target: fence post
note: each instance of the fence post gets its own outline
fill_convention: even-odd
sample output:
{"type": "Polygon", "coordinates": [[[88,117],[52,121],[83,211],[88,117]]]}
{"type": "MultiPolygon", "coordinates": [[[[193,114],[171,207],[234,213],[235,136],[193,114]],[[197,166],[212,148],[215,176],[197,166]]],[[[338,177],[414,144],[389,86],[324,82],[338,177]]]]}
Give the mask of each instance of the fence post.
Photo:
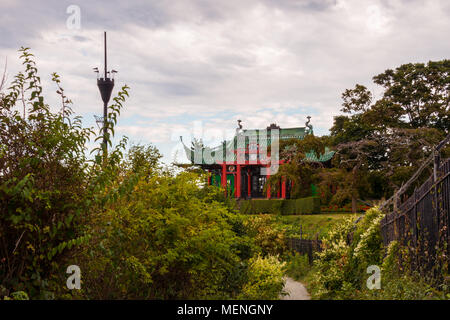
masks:
{"type": "Polygon", "coordinates": [[[414,252],[415,260],[414,258],[415,262],[414,270],[418,270],[417,269],[419,265],[419,251],[418,253],[419,247],[419,243],[418,245],[419,239],[419,233],[417,212],[417,208],[418,202],[417,204],[418,198],[417,191],[417,187],[416,187],[413,194],[414,200],[414,241],[415,239],[414,244],[415,254],[414,252]]]}
{"type": "Polygon", "coordinates": [[[307,249],[308,247],[308,260],[310,265],[312,265],[313,261],[313,240],[310,240],[306,243],[308,244],[307,249]]]}
{"type": "Polygon", "coordinates": [[[436,182],[438,177],[438,171],[439,169],[440,157],[439,153],[436,149],[433,151],[434,155],[433,172],[433,182],[436,182]]]}
{"type": "Polygon", "coordinates": [[[441,223],[438,200],[438,188],[439,168],[440,160],[439,151],[436,149],[434,149],[433,154],[434,154],[433,171],[433,184],[434,194],[433,198],[434,202],[433,208],[434,212],[434,216],[436,220],[437,230],[437,232],[436,245],[440,245],[440,233],[441,223]]]}
{"type": "Polygon", "coordinates": [[[398,240],[398,231],[397,224],[398,206],[398,195],[397,190],[395,194],[394,193],[393,206],[393,220],[394,236],[394,240],[398,240]]]}

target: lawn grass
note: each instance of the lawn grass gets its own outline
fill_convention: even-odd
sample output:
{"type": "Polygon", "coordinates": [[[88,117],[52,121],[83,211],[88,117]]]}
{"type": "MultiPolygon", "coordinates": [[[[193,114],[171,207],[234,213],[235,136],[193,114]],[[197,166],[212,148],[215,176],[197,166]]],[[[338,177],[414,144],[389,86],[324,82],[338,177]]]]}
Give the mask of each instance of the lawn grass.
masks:
{"type": "Polygon", "coordinates": [[[351,218],[355,219],[361,215],[361,214],[344,213],[341,212],[337,213],[328,213],[308,215],[292,215],[284,216],[276,215],[274,216],[278,224],[281,224],[286,231],[286,237],[300,237],[300,233],[302,233],[302,238],[310,239],[314,238],[317,233],[319,234],[319,238],[323,238],[325,236],[332,226],[346,218],[351,218]]]}

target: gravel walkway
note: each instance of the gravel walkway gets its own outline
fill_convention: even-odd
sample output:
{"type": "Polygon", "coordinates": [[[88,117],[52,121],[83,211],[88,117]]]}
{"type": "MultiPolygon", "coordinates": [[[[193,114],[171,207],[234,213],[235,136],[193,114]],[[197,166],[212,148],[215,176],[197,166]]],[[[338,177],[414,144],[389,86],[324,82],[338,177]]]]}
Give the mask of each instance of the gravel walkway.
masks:
{"type": "Polygon", "coordinates": [[[289,294],[281,298],[281,300],[310,300],[310,297],[304,285],[297,281],[289,277],[285,277],[286,281],[284,289],[284,291],[288,293],[289,294]]]}

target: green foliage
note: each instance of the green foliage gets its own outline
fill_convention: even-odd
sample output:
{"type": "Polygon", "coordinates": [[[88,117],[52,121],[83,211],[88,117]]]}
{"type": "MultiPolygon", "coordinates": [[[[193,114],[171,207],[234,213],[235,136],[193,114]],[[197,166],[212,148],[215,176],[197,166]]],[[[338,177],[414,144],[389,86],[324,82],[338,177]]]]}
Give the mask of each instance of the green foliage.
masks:
{"type": "Polygon", "coordinates": [[[323,250],[317,254],[317,260],[314,261],[314,276],[311,282],[311,296],[317,299],[348,298],[346,289],[355,280],[355,275],[349,262],[351,258],[347,235],[354,230],[354,226],[353,219],[346,219],[334,227],[323,240],[323,250]]]}
{"type": "Polygon", "coordinates": [[[85,289],[83,294],[90,298],[105,299],[137,299],[224,298],[225,292],[230,292],[234,284],[225,279],[241,265],[240,248],[247,245],[247,238],[239,237],[232,229],[236,218],[222,204],[212,200],[215,196],[214,192],[220,192],[213,189],[199,198],[198,182],[205,178],[192,173],[184,173],[174,176],[166,173],[155,175],[139,180],[131,194],[116,201],[101,215],[94,217],[90,224],[93,234],[97,234],[93,242],[84,248],[80,261],[83,270],[89,270],[84,277],[85,289]]]}
{"type": "Polygon", "coordinates": [[[321,209],[320,204],[320,198],[316,197],[306,197],[308,198],[286,200],[282,209],[282,215],[301,214],[319,214],[321,209]]]}
{"type": "Polygon", "coordinates": [[[256,247],[255,251],[256,251],[264,256],[273,255],[283,255],[287,249],[285,241],[285,234],[286,230],[281,226],[277,224],[275,219],[269,215],[259,215],[257,216],[248,216],[244,221],[244,225],[247,230],[248,236],[253,240],[256,247]]]}
{"type": "Polygon", "coordinates": [[[311,151],[319,155],[324,153],[326,147],[330,141],[327,137],[317,137],[313,135],[307,135],[302,139],[293,139],[281,140],[279,148],[280,152],[280,158],[286,161],[283,165],[280,166],[276,174],[269,177],[265,186],[263,187],[265,192],[270,185],[271,192],[280,192],[281,182],[284,179],[291,182],[291,190],[290,195],[291,199],[295,199],[313,196],[311,186],[312,182],[312,177],[317,168],[316,164],[306,161],[306,153],[311,152],[311,151]]]}
{"type": "Polygon", "coordinates": [[[378,209],[370,209],[356,227],[353,219],[348,219],[337,225],[328,233],[323,242],[323,250],[317,254],[317,259],[314,263],[314,275],[311,282],[311,292],[313,297],[321,299],[351,299],[356,297],[358,292],[364,289],[367,277],[366,270],[369,265],[381,265],[383,254],[383,249],[379,224],[382,214],[378,209]]]}
{"type": "Polygon", "coordinates": [[[29,300],[29,298],[26,292],[20,291],[16,291],[18,292],[14,292],[9,296],[5,296],[4,295],[3,300],[29,300]]]}
{"type": "Polygon", "coordinates": [[[311,265],[309,264],[308,255],[306,254],[300,254],[296,252],[293,254],[288,256],[286,263],[286,271],[287,275],[297,281],[304,281],[306,277],[311,270],[311,265]]]}
{"type": "Polygon", "coordinates": [[[323,251],[318,253],[312,270],[308,275],[308,282],[311,296],[316,299],[446,299],[446,288],[441,291],[432,288],[428,283],[410,270],[405,263],[400,263],[399,258],[406,259],[409,251],[396,242],[392,242],[385,253],[380,232],[380,221],[383,215],[378,209],[374,208],[367,211],[366,215],[356,226],[351,218],[333,228],[323,242],[323,251]],[[369,290],[366,285],[366,281],[369,276],[366,272],[369,265],[375,265],[381,267],[381,290],[369,290]]]}
{"type": "Polygon", "coordinates": [[[158,150],[154,146],[150,145],[145,146],[143,145],[132,145],[129,149],[124,161],[125,166],[125,170],[134,174],[141,174],[146,177],[150,177],[154,171],[158,169],[159,161],[162,157],[158,150]]]}
{"type": "MultiPolygon", "coordinates": [[[[346,90],[342,96],[342,111],[348,114],[335,117],[333,126],[330,130],[333,143],[337,151],[334,161],[334,165],[347,172],[347,176],[342,174],[345,179],[340,186],[342,191],[337,200],[342,201],[352,196],[354,200],[359,197],[387,198],[408,179],[431,153],[434,146],[446,136],[450,127],[449,96],[450,60],[444,60],[423,64],[404,64],[394,70],[389,69],[373,78],[374,83],[382,87],[383,93],[381,98],[374,101],[373,95],[366,87],[357,84],[353,89],[346,90]]],[[[422,179],[418,179],[417,184],[411,187],[411,192],[429,176],[430,172],[424,172],[422,179]]],[[[449,157],[450,147],[442,151],[442,157],[449,157]]]]}
{"type": "Polygon", "coordinates": [[[367,290],[361,291],[359,298],[363,299],[380,300],[419,300],[442,299],[449,299],[445,292],[448,288],[441,291],[435,290],[424,278],[413,272],[410,272],[400,261],[399,257],[405,258],[408,254],[408,250],[396,241],[389,243],[381,268],[382,280],[382,290],[367,290]]]}
{"type": "Polygon", "coordinates": [[[275,219],[279,229],[285,230],[286,237],[293,238],[300,238],[301,234],[303,239],[314,239],[318,234],[319,238],[324,238],[333,227],[334,225],[339,223],[343,220],[349,218],[356,219],[359,215],[336,213],[326,214],[320,213],[322,214],[301,215],[276,216],[275,219]]]}
{"type": "Polygon", "coordinates": [[[391,121],[397,121],[399,126],[434,128],[444,131],[448,131],[450,127],[450,115],[448,107],[450,70],[450,60],[444,60],[440,61],[431,61],[426,64],[420,63],[411,63],[402,65],[394,70],[389,69],[373,78],[374,82],[384,88],[384,95],[372,112],[373,118],[380,122],[387,120],[392,115],[391,121]],[[377,113],[376,118],[374,113],[377,113]]]}
{"type": "Polygon", "coordinates": [[[126,154],[127,137],[123,138],[113,147],[114,130],[128,93],[128,87],[124,86],[110,104],[106,124],[97,134],[95,141],[102,141],[100,147],[94,149],[92,161],[86,157],[86,143],[94,130],[82,127],[81,118],[73,115],[57,74],[52,75],[62,102],[61,113],[52,113],[44,101],[35,63],[27,48],[21,48],[25,71],[17,75],[7,94],[0,97],[0,294],[7,299],[25,299],[29,295],[32,299],[75,298],[97,299],[212,298],[238,298],[246,287],[245,296],[275,297],[282,290],[275,284],[282,270],[273,258],[256,258],[256,254],[270,255],[282,249],[262,247],[247,235],[254,231],[234,209],[235,204],[225,198],[220,189],[204,184],[206,176],[191,172],[174,173],[171,169],[163,169],[159,162],[161,155],[154,146],[133,145],[126,154]],[[73,264],[80,265],[82,272],[82,289],[69,291],[66,287],[66,267],[73,264]]]}
{"type": "Polygon", "coordinates": [[[270,256],[263,258],[258,256],[250,259],[248,282],[245,284],[239,297],[240,299],[257,300],[275,300],[279,298],[285,283],[283,278],[284,274],[285,262],[280,262],[276,256],[270,256]]]}
{"type": "Polygon", "coordinates": [[[240,200],[240,211],[245,214],[258,214],[265,213],[287,215],[298,214],[315,214],[320,213],[320,198],[316,197],[306,197],[308,198],[296,199],[288,199],[284,200],[274,199],[242,200],[240,200]]]}
{"type": "Polygon", "coordinates": [[[269,213],[276,214],[281,213],[276,209],[279,209],[280,203],[281,205],[282,200],[274,199],[259,199],[257,200],[240,200],[239,203],[241,213],[246,214],[256,214],[269,213]]]}
{"type": "Polygon", "coordinates": [[[17,75],[7,93],[2,97],[0,105],[0,189],[0,282],[11,292],[24,290],[34,297],[50,297],[55,274],[60,273],[59,264],[67,249],[83,235],[77,230],[77,223],[86,209],[89,198],[86,192],[88,179],[88,167],[85,155],[85,146],[92,129],[83,128],[79,117],[73,117],[70,104],[61,87],[58,75],[53,74],[53,80],[57,86],[62,102],[61,112],[53,114],[44,99],[36,66],[28,47],[20,50],[25,70],[17,75]]]}

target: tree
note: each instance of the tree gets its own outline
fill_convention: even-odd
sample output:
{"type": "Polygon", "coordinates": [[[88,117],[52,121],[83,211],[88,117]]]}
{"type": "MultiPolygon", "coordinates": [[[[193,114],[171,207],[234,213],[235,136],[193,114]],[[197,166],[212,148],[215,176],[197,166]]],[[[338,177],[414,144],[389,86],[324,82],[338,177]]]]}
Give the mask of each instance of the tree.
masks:
{"type": "Polygon", "coordinates": [[[293,185],[291,192],[291,198],[295,199],[296,198],[306,197],[311,195],[311,189],[312,177],[314,173],[321,164],[310,162],[306,160],[306,153],[313,151],[317,154],[322,154],[325,150],[326,141],[327,138],[316,137],[312,135],[307,135],[302,139],[290,139],[280,141],[280,159],[287,161],[282,165],[280,166],[278,171],[275,175],[271,175],[264,188],[265,192],[270,185],[271,191],[275,192],[279,191],[280,186],[280,182],[283,178],[289,180],[293,185]]]}
{"type": "Polygon", "coordinates": [[[81,118],[74,116],[57,74],[52,77],[63,104],[61,112],[52,112],[45,103],[36,66],[27,48],[21,48],[26,71],[18,74],[7,92],[0,98],[0,295],[16,299],[28,296],[33,299],[70,298],[76,297],[87,298],[236,298],[249,280],[249,273],[255,270],[262,274],[248,284],[248,293],[277,299],[282,286],[282,275],[276,258],[249,259],[261,250],[247,235],[248,231],[241,216],[222,201],[224,195],[218,188],[202,185],[205,177],[191,172],[176,173],[162,168],[159,162],[161,155],[154,146],[132,146],[126,154],[126,136],[113,147],[111,138],[129,87],[124,86],[110,104],[106,129],[98,132],[96,142],[106,137],[108,154],[104,145],[93,150],[94,159],[87,158],[86,143],[93,129],[82,127],[81,118]],[[69,291],[65,286],[67,266],[75,264],[82,267],[82,289],[69,291]],[[262,289],[258,281],[269,285],[262,289]],[[28,109],[21,113],[23,105],[28,109]]]}
{"type": "MultiPolygon", "coordinates": [[[[364,86],[357,84],[355,88],[346,90],[342,96],[342,111],[347,114],[336,117],[333,126],[330,131],[333,142],[338,154],[342,155],[349,152],[349,146],[360,152],[364,152],[364,158],[367,175],[383,176],[387,186],[384,191],[386,196],[399,187],[420,165],[430,155],[434,146],[448,134],[450,126],[449,118],[450,60],[445,60],[426,64],[405,64],[394,70],[387,70],[373,78],[375,84],[382,86],[384,90],[382,97],[375,101],[371,92],[364,86]]],[[[356,155],[352,152],[354,156],[349,158],[358,169],[358,163],[356,155]]]]}
{"type": "MultiPolygon", "coordinates": [[[[26,290],[32,297],[49,298],[52,276],[61,271],[58,267],[65,247],[83,240],[76,227],[79,218],[86,207],[87,169],[85,151],[85,145],[91,133],[90,129],[81,127],[81,119],[71,117],[70,101],[60,92],[64,109],[57,113],[52,113],[44,100],[36,65],[28,48],[22,48],[20,52],[26,69],[16,76],[7,92],[1,97],[0,106],[0,284],[9,291],[26,290]]],[[[59,77],[55,74],[53,79],[59,88],[59,77]]]]}
{"type": "MultiPolygon", "coordinates": [[[[7,92],[1,96],[0,105],[0,287],[6,288],[6,294],[24,289],[31,298],[52,298],[61,288],[61,282],[65,277],[66,267],[63,263],[72,249],[89,240],[90,235],[85,232],[84,223],[87,216],[101,211],[102,205],[126,188],[116,189],[108,188],[108,184],[117,177],[116,172],[121,159],[125,140],[121,141],[106,158],[99,147],[93,161],[89,160],[87,156],[86,144],[91,134],[95,134],[91,128],[84,128],[80,117],[74,115],[70,107],[71,101],[67,98],[61,85],[60,77],[55,73],[51,75],[62,103],[61,110],[53,113],[45,102],[40,79],[33,57],[28,48],[19,49],[26,70],[18,73],[7,92]]],[[[108,144],[113,135],[114,125],[122,103],[128,94],[126,85],[114,99],[114,103],[109,106],[108,144]]]]}
{"type": "Polygon", "coordinates": [[[374,82],[384,88],[384,95],[372,109],[371,119],[375,120],[374,114],[382,110],[391,112],[397,115],[395,119],[397,123],[396,127],[415,128],[434,128],[448,133],[450,128],[450,60],[435,61],[431,61],[427,64],[420,63],[412,64],[404,64],[394,70],[389,69],[373,78],[374,82]]]}

